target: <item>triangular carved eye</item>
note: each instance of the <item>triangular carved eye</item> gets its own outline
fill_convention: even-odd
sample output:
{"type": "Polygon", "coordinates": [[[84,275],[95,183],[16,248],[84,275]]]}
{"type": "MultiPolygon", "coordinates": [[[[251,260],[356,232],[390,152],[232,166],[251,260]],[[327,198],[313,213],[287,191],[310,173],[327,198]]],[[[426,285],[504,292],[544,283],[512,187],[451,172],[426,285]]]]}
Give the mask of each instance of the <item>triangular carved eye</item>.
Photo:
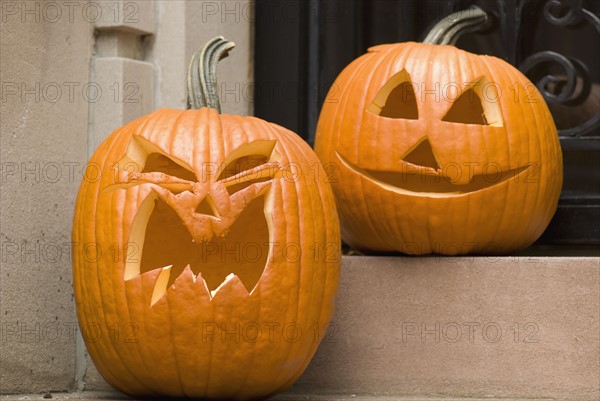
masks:
{"type": "Polygon", "coordinates": [[[138,136],[134,136],[129,144],[124,157],[115,166],[118,170],[133,173],[163,173],[169,176],[188,181],[195,182],[197,179],[191,168],[183,162],[168,155],[157,146],[145,138],[138,136]]]}
{"type": "Polygon", "coordinates": [[[442,120],[442,121],[466,124],[472,124],[487,125],[487,121],[485,115],[481,102],[481,98],[477,95],[473,89],[469,89],[460,95],[458,98],[453,104],[442,120]]]}
{"type": "Polygon", "coordinates": [[[246,188],[254,184],[271,180],[278,174],[279,170],[278,160],[279,156],[275,149],[276,141],[272,140],[257,140],[250,143],[243,145],[231,153],[223,164],[218,174],[217,181],[221,181],[227,189],[230,195],[246,188]]]}
{"type": "Polygon", "coordinates": [[[468,86],[456,99],[441,121],[454,123],[467,124],[485,125],[502,126],[502,121],[501,114],[496,93],[491,91],[496,88],[489,83],[485,77],[480,77],[468,86]]]}
{"type": "Polygon", "coordinates": [[[142,173],[162,173],[185,180],[194,182],[196,181],[196,177],[194,173],[178,164],[167,156],[161,153],[154,152],[149,154],[146,160],[142,173]]]}
{"type": "Polygon", "coordinates": [[[274,154],[275,150],[276,141],[272,140],[255,140],[255,141],[242,145],[229,154],[227,158],[222,165],[219,171],[217,180],[224,180],[256,168],[268,162],[273,159],[277,159],[278,155],[274,154]]]}
{"type": "Polygon", "coordinates": [[[367,108],[368,111],[383,117],[403,119],[418,119],[418,110],[414,87],[410,76],[404,68],[403,70],[393,76],[388,81],[380,90],[372,102],[367,108]]]}

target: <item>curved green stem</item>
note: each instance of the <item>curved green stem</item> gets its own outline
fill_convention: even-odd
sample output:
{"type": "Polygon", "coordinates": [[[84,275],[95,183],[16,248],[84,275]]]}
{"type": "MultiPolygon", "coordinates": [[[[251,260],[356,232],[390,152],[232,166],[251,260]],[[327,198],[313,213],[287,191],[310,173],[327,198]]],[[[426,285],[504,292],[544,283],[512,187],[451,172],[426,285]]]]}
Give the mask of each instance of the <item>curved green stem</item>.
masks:
{"type": "Polygon", "coordinates": [[[432,28],[422,43],[442,45],[453,45],[462,34],[475,31],[481,30],[486,27],[489,20],[489,16],[485,11],[476,6],[451,14],[440,21],[432,28]]]}
{"type": "Polygon", "coordinates": [[[200,50],[193,55],[189,65],[187,80],[188,96],[188,107],[192,109],[198,109],[204,107],[215,108],[220,114],[221,110],[218,93],[217,70],[217,65],[220,60],[228,56],[228,52],[236,45],[220,36],[214,38],[210,41],[200,50]]]}

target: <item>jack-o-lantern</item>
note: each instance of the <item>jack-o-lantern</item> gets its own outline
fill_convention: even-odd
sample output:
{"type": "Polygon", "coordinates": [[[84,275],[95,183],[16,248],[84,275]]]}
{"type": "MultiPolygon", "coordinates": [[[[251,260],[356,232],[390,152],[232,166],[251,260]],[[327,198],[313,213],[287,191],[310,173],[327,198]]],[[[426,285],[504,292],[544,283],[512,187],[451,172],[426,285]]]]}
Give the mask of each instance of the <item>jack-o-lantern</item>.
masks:
{"type": "Polygon", "coordinates": [[[555,212],[562,183],[562,156],[556,129],[547,106],[534,85],[516,69],[501,59],[469,53],[453,46],[434,44],[445,41],[476,20],[478,10],[469,10],[466,21],[451,17],[433,30],[427,43],[403,43],[376,46],[346,67],[337,79],[322,109],[317,128],[315,150],[323,163],[336,163],[338,173],[333,185],[342,224],[342,239],[353,247],[366,251],[423,254],[507,253],[528,246],[540,236],[555,212]]]}
{"type": "Polygon", "coordinates": [[[106,380],[121,391],[135,396],[170,396],[215,399],[261,399],[289,387],[304,370],[325,333],[332,314],[339,278],[339,228],[334,199],[328,184],[304,173],[321,167],[315,154],[302,139],[284,128],[256,118],[219,114],[218,97],[214,95],[216,62],[234,45],[218,37],[193,57],[188,80],[191,104],[200,110],[158,110],[116,130],[95,152],[90,162],[104,172],[99,180],[83,180],[76,205],[73,230],[74,252],[74,284],[78,318],[91,357],[106,380]]]}

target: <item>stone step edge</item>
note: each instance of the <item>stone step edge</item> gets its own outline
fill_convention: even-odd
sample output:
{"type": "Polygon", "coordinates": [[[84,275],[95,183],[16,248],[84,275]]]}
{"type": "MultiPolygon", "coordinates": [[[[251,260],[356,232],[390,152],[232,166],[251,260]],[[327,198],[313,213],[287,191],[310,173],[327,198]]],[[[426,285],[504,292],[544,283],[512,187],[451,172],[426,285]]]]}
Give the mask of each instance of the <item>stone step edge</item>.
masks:
{"type": "MultiPolygon", "coordinates": [[[[285,394],[285,393],[269,399],[273,401],[477,401],[548,401],[552,399],[548,398],[540,399],[488,398],[432,397],[415,397],[366,395],[348,394],[317,394],[313,395],[295,394],[285,394]]],[[[60,393],[18,394],[0,395],[0,400],[5,401],[25,401],[44,400],[49,399],[59,401],[132,401],[137,400],[116,391],[78,391],[80,392],[60,393]]]]}

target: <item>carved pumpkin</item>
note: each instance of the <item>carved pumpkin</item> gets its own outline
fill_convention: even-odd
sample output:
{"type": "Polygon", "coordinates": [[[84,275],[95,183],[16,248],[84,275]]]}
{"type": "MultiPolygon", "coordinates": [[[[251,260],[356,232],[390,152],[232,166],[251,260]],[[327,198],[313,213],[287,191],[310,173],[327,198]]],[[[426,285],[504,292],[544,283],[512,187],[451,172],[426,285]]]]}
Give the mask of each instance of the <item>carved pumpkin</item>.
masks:
{"type": "Polygon", "coordinates": [[[324,335],[332,315],[339,276],[339,229],[333,196],[328,185],[307,175],[290,174],[290,165],[302,171],[321,167],[316,156],[304,141],[288,130],[256,118],[219,114],[218,100],[210,89],[217,60],[234,45],[218,37],[194,58],[190,70],[190,103],[203,107],[198,110],[159,110],[116,130],[95,152],[90,162],[102,170],[101,180],[82,182],[74,215],[74,284],[79,322],[91,357],[106,380],[121,391],[136,396],[172,396],[214,399],[258,399],[288,388],[304,370],[324,335]],[[194,71],[201,67],[201,83],[194,71]]]}
{"type": "MultiPolygon", "coordinates": [[[[539,238],[555,212],[562,183],[562,157],[556,129],[547,106],[533,84],[515,68],[498,58],[472,54],[452,46],[423,43],[402,43],[376,46],[346,67],[336,80],[321,112],[317,128],[315,149],[323,163],[336,163],[339,172],[333,185],[341,220],[343,240],[353,247],[367,251],[396,251],[412,254],[506,253],[526,247],[539,238]]],[[[445,33],[457,34],[454,24],[445,33]]],[[[445,38],[438,26],[435,36],[445,38]]]]}

